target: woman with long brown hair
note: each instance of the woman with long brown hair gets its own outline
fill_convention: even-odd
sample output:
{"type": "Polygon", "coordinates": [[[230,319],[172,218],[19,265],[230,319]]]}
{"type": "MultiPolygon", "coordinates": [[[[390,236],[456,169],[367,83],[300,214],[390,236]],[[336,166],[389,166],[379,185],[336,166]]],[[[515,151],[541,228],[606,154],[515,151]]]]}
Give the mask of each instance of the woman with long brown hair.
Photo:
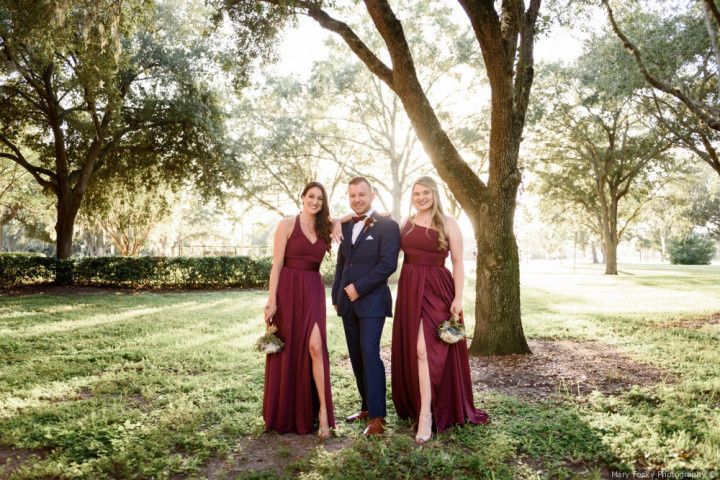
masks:
{"type": "Polygon", "coordinates": [[[452,316],[462,322],[462,299],[464,279],[462,234],[456,220],[444,213],[437,184],[433,178],[425,176],[415,181],[412,190],[412,206],[415,210],[403,224],[401,230],[401,248],[405,255],[398,285],[392,342],[392,397],[399,418],[417,420],[416,443],[421,444],[430,439],[433,427],[440,433],[451,425],[467,423],[483,424],[488,422],[488,414],[474,407],[473,400],[467,346],[464,340],[450,345],[438,338],[437,327],[452,316]],[[444,265],[449,253],[452,265],[452,274],[444,265]]]}
{"type": "Polygon", "coordinates": [[[282,433],[308,434],[316,429],[320,437],[326,438],[335,424],[329,376],[329,359],[326,334],[326,311],[325,290],[319,272],[320,263],[331,248],[332,222],[329,215],[328,198],[324,186],[317,182],[309,182],[301,193],[302,210],[299,215],[280,220],[274,238],[273,264],[270,276],[268,300],[264,310],[265,323],[276,325],[278,336],[286,343],[281,352],[267,355],[266,362],[263,413],[266,429],[282,433]]]}

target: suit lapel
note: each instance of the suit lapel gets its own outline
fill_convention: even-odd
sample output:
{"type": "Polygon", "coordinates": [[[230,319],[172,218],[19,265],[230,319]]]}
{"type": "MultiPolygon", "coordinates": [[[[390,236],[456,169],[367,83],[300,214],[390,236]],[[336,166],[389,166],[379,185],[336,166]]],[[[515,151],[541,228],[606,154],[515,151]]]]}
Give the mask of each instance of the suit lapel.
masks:
{"type": "Polygon", "coordinates": [[[342,223],[343,240],[342,245],[345,249],[345,254],[347,258],[349,258],[352,250],[352,231],[353,223],[350,221],[343,224],[342,223]]]}

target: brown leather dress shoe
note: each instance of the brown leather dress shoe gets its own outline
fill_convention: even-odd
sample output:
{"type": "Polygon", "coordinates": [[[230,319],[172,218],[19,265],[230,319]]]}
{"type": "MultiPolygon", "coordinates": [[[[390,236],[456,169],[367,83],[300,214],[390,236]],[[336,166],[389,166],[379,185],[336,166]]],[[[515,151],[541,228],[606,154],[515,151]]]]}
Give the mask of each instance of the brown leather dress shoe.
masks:
{"type": "Polygon", "coordinates": [[[351,415],[346,418],[346,422],[349,423],[354,423],[359,421],[363,421],[367,420],[369,416],[368,411],[361,410],[352,415],[351,415]]]}
{"type": "Polygon", "coordinates": [[[381,417],[374,417],[368,421],[367,427],[363,430],[363,435],[367,436],[384,434],[384,419],[381,417]]]}

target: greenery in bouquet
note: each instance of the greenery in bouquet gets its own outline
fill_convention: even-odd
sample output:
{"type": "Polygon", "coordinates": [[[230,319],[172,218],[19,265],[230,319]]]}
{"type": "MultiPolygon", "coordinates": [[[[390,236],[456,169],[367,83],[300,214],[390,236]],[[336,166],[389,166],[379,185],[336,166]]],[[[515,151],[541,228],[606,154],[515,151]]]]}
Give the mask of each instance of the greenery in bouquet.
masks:
{"type": "Polygon", "coordinates": [[[269,325],[266,330],[266,333],[257,340],[256,347],[257,350],[266,354],[273,354],[281,351],[284,347],[284,343],[276,334],[278,328],[274,325],[269,325]]]}
{"type": "Polygon", "coordinates": [[[466,338],[464,325],[455,317],[451,316],[449,319],[441,323],[436,330],[439,338],[446,343],[453,344],[458,342],[466,338]]]}

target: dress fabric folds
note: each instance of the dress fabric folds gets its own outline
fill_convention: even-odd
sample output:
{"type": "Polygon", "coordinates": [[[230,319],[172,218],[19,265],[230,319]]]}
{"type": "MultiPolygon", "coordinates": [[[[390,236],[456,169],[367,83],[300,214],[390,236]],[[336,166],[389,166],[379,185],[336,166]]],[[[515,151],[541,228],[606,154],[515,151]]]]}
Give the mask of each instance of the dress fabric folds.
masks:
{"type": "Polygon", "coordinates": [[[468,423],[484,424],[490,421],[487,413],[474,407],[467,347],[466,341],[462,341],[449,345],[440,340],[437,334],[437,326],[450,317],[450,308],[455,292],[453,277],[444,264],[449,253],[447,249],[438,250],[438,235],[436,231],[407,222],[401,233],[401,245],[404,255],[404,259],[398,286],[392,341],[392,397],[395,408],[400,418],[416,420],[420,410],[417,351],[418,329],[422,323],[427,352],[432,394],[431,409],[435,428],[439,433],[453,425],[468,423]]]}
{"type": "Polygon", "coordinates": [[[276,297],[277,311],[273,320],[278,328],[277,334],[286,344],[281,352],[267,355],[266,360],[263,412],[266,430],[281,433],[309,434],[316,430],[319,408],[319,401],[312,373],[312,364],[309,352],[309,341],[313,326],[317,324],[322,338],[323,352],[325,399],[330,428],[335,427],[330,381],[326,328],[326,311],[325,290],[319,271],[320,264],[325,256],[327,245],[321,237],[313,244],[302,231],[297,216],[292,234],[287,242],[283,266],[280,272],[276,297]]]}

